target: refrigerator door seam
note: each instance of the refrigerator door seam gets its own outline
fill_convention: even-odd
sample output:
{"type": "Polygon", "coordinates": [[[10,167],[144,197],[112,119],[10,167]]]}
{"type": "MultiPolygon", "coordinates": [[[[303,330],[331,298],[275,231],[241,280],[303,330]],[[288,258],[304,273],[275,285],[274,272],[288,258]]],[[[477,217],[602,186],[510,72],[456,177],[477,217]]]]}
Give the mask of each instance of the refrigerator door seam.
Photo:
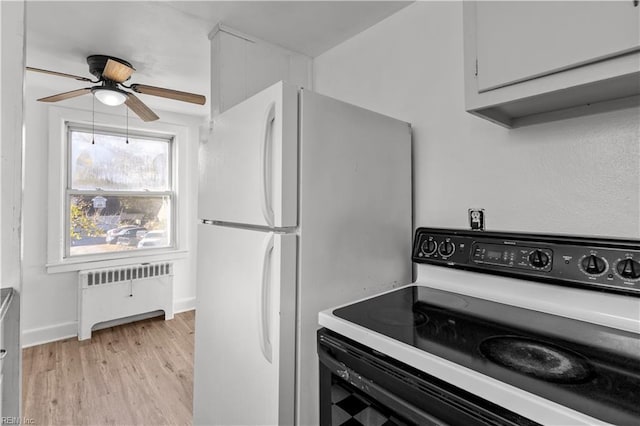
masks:
{"type": "Polygon", "coordinates": [[[259,231],[266,232],[270,232],[276,234],[287,234],[296,233],[298,227],[281,227],[279,228],[262,226],[258,225],[253,225],[241,223],[227,222],[204,219],[202,219],[198,222],[207,225],[220,226],[224,227],[259,231]]]}

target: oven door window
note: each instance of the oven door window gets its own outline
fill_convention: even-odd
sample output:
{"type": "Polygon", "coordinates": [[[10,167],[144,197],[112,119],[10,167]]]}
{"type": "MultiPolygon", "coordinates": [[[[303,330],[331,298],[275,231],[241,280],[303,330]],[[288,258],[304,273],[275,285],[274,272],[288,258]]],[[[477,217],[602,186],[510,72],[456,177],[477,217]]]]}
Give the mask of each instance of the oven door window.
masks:
{"type": "Polygon", "coordinates": [[[344,425],[355,426],[361,425],[368,426],[393,425],[410,425],[415,423],[409,421],[374,399],[350,385],[335,375],[331,375],[331,380],[330,395],[331,403],[330,424],[336,426],[340,426],[344,425]]]}
{"type": "MultiPolygon", "coordinates": [[[[326,347],[322,347],[319,352],[320,364],[320,426],[357,426],[361,424],[366,426],[415,425],[426,426],[447,424],[395,394],[392,390],[388,390],[377,383],[384,382],[383,377],[377,376],[375,381],[357,372],[332,356],[331,351],[325,351],[326,347]]],[[[415,389],[406,388],[410,393],[415,389]]]]}
{"type": "Polygon", "coordinates": [[[318,331],[318,342],[320,402],[320,426],[365,425],[454,425],[477,426],[496,425],[537,425],[530,420],[417,370],[325,329],[318,331]]]}
{"type": "Polygon", "coordinates": [[[392,409],[388,407],[336,376],[332,374],[331,381],[331,422],[325,423],[335,426],[340,426],[344,425],[355,426],[362,425],[366,426],[393,425],[412,425],[416,423],[408,420],[392,409]]]}

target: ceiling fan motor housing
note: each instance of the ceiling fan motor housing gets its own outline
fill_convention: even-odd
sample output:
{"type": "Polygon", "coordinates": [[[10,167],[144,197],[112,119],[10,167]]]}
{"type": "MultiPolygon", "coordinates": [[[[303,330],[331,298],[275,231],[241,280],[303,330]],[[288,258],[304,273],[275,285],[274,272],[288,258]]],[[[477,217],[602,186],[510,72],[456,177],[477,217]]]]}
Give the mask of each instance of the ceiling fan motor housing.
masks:
{"type": "Polygon", "coordinates": [[[124,60],[115,57],[104,55],[91,55],[87,57],[87,62],[89,66],[89,70],[91,74],[100,80],[104,80],[103,74],[106,64],[109,59],[120,63],[132,69],[134,69],[132,65],[128,62],[124,60]]]}

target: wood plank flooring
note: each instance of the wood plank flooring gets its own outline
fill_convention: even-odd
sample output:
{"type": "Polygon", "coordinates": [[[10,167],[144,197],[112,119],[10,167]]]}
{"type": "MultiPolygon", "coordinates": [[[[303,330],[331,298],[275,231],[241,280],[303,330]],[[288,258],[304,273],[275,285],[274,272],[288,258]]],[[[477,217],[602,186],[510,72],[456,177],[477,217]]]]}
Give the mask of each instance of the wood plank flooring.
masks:
{"type": "Polygon", "coordinates": [[[23,351],[23,416],[34,421],[38,425],[188,425],[192,423],[192,406],[194,335],[194,310],[174,315],[174,320],[164,321],[163,316],[92,332],[92,339],[80,342],[74,338],[28,348],[23,351]]]}

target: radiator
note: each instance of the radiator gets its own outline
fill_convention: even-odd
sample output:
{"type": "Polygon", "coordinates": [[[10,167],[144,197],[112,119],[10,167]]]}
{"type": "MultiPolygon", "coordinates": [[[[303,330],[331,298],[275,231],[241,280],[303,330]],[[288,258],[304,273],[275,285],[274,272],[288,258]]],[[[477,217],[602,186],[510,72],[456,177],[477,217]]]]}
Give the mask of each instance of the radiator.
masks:
{"type": "Polygon", "coordinates": [[[99,269],[79,272],[78,321],[78,340],[90,339],[92,328],[100,328],[101,323],[119,320],[123,323],[131,320],[133,316],[161,310],[165,312],[165,320],[173,319],[173,263],[163,262],[123,266],[123,267],[99,269]]]}

